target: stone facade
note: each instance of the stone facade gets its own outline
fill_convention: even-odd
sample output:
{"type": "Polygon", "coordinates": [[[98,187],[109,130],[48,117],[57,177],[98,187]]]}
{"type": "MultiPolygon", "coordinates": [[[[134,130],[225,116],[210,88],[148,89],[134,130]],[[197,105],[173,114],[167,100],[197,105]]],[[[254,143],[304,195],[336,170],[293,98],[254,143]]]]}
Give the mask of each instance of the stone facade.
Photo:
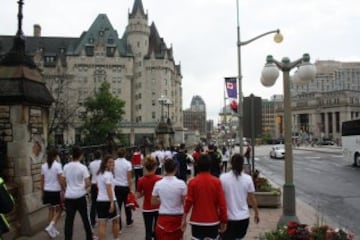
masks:
{"type": "MultiPolygon", "coordinates": [[[[291,105],[292,111],[292,131],[295,141],[302,143],[320,141],[324,139],[333,139],[337,144],[341,144],[341,128],[342,122],[354,119],[360,118],[360,62],[319,61],[315,63],[317,71],[315,79],[305,84],[291,84],[292,101],[291,105]]],[[[277,139],[283,137],[283,101],[275,101],[275,112],[276,116],[275,127],[275,135],[277,139]]]]}
{"type": "MultiPolygon", "coordinates": [[[[81,134],[78,129],[81,124],[80,116],[85,112],[82,105],[86,98],[94,95],[103,81],[110,82],[112,94],[125,101],[125,113],[120,131],[127,136],[131,144],[140,144],[144,136],[153,139],[155,132],[155,128],[160,120],[161,107],[157,100],[163,95],[170,99],[173,104],[170,107],[170,118],[175,129],[182,131],[183,126],[182,105],[182,78],[180,65],[175,64],[172,46],[168,47],[160,35],[154,23],[148,25],[148,16],[145,12],[141,0],[135,0],[132,10],[128,17],[128,24],[122,36],[114,29],[106,14],[99,14],[88,30],[83,33],[79,38],[61,37],[51,37],[41,36],[41,29],[39,25],[34,26],[34,37],[27,37],[27,51],[42,71],[47,85],[55,99],[55,102],[50,110],[49,129],[54,142],[60,144],[72,144],[81,140],[81,134]]],[[[8,36],[0,36],[0,56],[6,52],[9,41],[8,36]]]]}

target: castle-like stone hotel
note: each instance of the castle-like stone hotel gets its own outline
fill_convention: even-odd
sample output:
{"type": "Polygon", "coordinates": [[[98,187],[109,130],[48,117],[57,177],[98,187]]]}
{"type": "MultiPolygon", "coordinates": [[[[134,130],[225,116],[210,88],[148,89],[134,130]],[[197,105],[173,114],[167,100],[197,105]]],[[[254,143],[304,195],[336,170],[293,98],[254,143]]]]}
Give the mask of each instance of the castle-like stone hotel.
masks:
{"type": "MultiPolygon", "coordinates": [[[[155,129],[163,114],[169,117],[176,134],[181,135],[183,127],[182,98],[182,78],[180,65],[175,63],[172,46],[168,47],[156,28],[155,23],[148,24],[148,16],[145,11],[141,0],[135,0],[132,10],[128,15],[128,24],[124,32],[120,37],[105,14],[99,14],[88,30],[83,32],[79,38],[41,36],[41,25],[34,25],[34,35],[26,38],[26,51],[33,59],[42,72],[47,85],[53,95],[55,102],[50,112],[50,128],[56,144],[71,144],[81,141],[81,134],[79,130],[81,114],[85,111],[82,105],[86,98],[93,95],[105,80],[111,84],[111,93],[126,102],[125,107],[125,113],[120,131],[127,137],[129,144],[141,144],[144,138],[153,139],[155,129]],[[167,107],[162,107],[158,100],[162,97],[166,97],[171,105],[167,107]]],[[[0,36],[0,57],[11,49],[13,36],[0,36]]]]}

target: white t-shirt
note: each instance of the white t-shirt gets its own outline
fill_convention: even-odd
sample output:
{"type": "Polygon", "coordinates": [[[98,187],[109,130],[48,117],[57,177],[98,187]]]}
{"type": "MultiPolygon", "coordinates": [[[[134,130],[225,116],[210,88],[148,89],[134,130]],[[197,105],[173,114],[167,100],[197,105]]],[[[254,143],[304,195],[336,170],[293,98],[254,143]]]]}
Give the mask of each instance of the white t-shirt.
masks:
{"type": "Polygon", "coordinates": [[[63,173],[61,164],[56,161],[55,160],[52,164],[50,170],[47,163],[42,164],[41,169],[41,173],[44,177],[44,190],[47,191],[56,192],[61,191],[61,186],[58,180],[58,175],[63,173]]]}
{"type": "Polygon", "coordinates": [[[85,165],[77,161],[72,161],[74,162],[67,163],[64,167],[64,173],[63,173],[66,180],[66,185],[65,198],[74,199],[79,198],[83,196],[87,193],[86,190],[85,179],[90,177],[90,175],[88,170],[85,165]]]}
{"type": "Polygon", "coordinates": [[[248,193],[255,192],[254,184],[251,176],[243,172],[241,175],[236,178],[236,177],[231,170],[230,172],[220,175],[220,179],[225,195],[227,206],[227,212],[229,220],[241,220],[249,218],[250,215],[247,201],[248,193]]]}
{"type": "Polygon", "coordinates": [[[89,167],[90,174],[91,176],[91,182],[92,184],[96,184],[96,176],[98,171],[100,167],[101,161],[100,159],[97,159],[90,162],[89,167]]]}
{"type": "Polygon", "coordinates": [[[127,175],[129,171],[132,171],[132,166],[130,162],[124,158],[119,158],[115,160],[114,175],[114,184],[117,186],[129,186],[127,175]]]}
{"type": "Polygon", "coordinates": [[[156,182],[153,189],[152,196],[159,196],[160,200],[159,214],[179,215],[184,213],[183,197],[185,196],[187,191],[187,187],[184,181],[180,180],[174,176],[165,176],[164,178],[156,182]]]}
{"type": "Polygon", "coordinates": [[[162,163],[163,165],[165,155],[163,151],[157,150],[151,153],[151,158],[152,156],[155,160],[157,156],[158,159],[159,161],[159,167],[162,167],[162,163]]]}
{"type": "Polygon", "coordinates": [[[230,154],[228,150],[226,150],[224,155],[223,153],[222,156],[222,162],[228,162],[229,160],[229,158],[230,154]]]}
{"type": "Polygon", "coordinates": [[[113,201],[117,200],[116,199],[114,191],[113,176],[113,175],[110,171],[106,171],[102,174],[100,174],[96,176],[97,185],[98,187],[98,195],[96,201],[110,201],[109,198],[106,187],[109,183],[110,184],[112,185],[112,189],[113,201]]]}

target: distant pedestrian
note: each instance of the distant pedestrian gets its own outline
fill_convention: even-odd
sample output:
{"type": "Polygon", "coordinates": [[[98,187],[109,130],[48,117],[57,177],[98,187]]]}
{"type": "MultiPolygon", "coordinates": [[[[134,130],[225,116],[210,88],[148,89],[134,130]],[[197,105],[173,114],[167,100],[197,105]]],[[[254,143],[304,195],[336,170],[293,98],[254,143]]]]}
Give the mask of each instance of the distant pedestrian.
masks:
{"type": "Polygon", "coordinates": [[[227,229],[223,236],[223,239],[244,239],[248,228],[250,215],[248,205],[248,199],[252,208],[255,211],[254,220],[256,224],[259,222],[259,214],[256,199],[254,194],[255,190],[253,181],[250,175],[244,173],[243,170],[244,158],[239,154],[234,154],[231,159],[232,170],[227,173],[221,175],[220,180],[222,184],[225,195],[226,202],[227,206],[228,218],[228,222],[227,229]]]}
{"type": "Polygon", "coordinates": [[[89,167],[89,169],[91,177],[91,205],[90,216],[90,220],[92,227],[94,227],[96,222],[96,204],[97,194],[98,192],[96,180],[97,172],[99,171],[100,167],[102,154],[100,150],[96,150],[94,154],[94,160],[90,162],[89,167]]]}
{"type": "Polygon", "coordinates": [[[151,157],[152,157],[156,160],[157,166],[156,173],[157,175],[161,175],[162,173],[162,167],[165,156],[165,152],[161,150],[161,145],[156,145],[155,147],[155,151],[151,153],[151,157]]]}
{"type": "Polygon", "coordinates": [[[119,214],[117,210],[116,203],[116,199],[114,189],[113,179],[114,161],[113,157],[110,155],[106,155],[101,162],[100,169],[98,170],[96,179],[97,179],[98,192],[96,202],[98,216],[99,222],[98,234],[99,240],[106,240],[106,225],[107,221],[112,221],[112,231],[114,240],[118,240],[119,234],[119,214]]]}
{"type": "Polygon", "coordinates": [[[42,198],[43,204],[49,205],[49,225],[45,229],[49,236],[53,238],[59,235],[59,231],[57,230],[55,226],[61,215],[62,210],[60,204],[61,206],[61,176],[63,172],[61,164],[56,160],[59,158],[59,154],[56,149],[52,149],[47,152],[47,162],[41,166],[41,180],[42,198]]]}
{"type": "Polygon", "coordinates": [[[132,167],[129,161],[125,159],[126,151],[124,148],[120,148],[117,150],[118,158],[115,160],[114,175],[115,193],[120,213],[120,217],[119,221],[120,229],[122,229],[121,212],[122,205],[124,206],[126,218],[126,222],[127,226],[131,226],[133,223],[131,208],[126,206],[126,202],[129,194],[131,190],[132,182],[132,167]]]}
{"type": "Polygon", "coordinates": [[[248,164],[250,169],[251,169],[251,161],[250,163],[251,155],[251,151],[252,151],[250,143],[247,143],[246,148],[244,155],[245,159],[246,157],[247,163],[248,164]]]}
{"type": "Polygon", "coordinates": [[[145,240],[151,240],[155,235],[155,230],[154,226],[156,226],[158,216],[159,204],[151,205],[151,199],[152,193],[154,186],[157,181],[161,180],[161,176],[155,174],[157,167],[157,162],[151,155],[147,155],[144,162],[144,167],[146,171],[144,176],[139,179],[136,192],[136,197],[139,198],[144,197],[143,204],[142,209],[143,207],[143,216],[145,227],[145,233],[146,231],[145,240]]]}
{"type": "Polygon", "coordinates": [[[197,161],[201,155],[202,153],[202,149],[200,145],[200,144],[196,146],[192,155],[192,156],[194,160],[194,176],[196,176],[198,171],[197,170],[197,161]]]}
{"type": "Polygon", "coordinates": [[[229,159],[230,154],[229,153],[228,148],[227,150],[226,146],[223,146],[221,150],[222,158],[222,172],[226,172],[227,170],[227,166],[229,159]]]}
{"type": "Polygon", "coordinates": [[[173,156],[173,158],[177,164],[177,170],[176,177],[186,182],[187,180],[188,165],[191,161],[191,160],[186,153],[186,147],[184,143],[181,143],[179,147],[178,153],[173,156]]]}
{"type": "Polygon", "coordinates": [[[185,230],[187,222],[187,215],[192,209],[191,213],[190,222],[192,230],[192,235],[193,239],[217,239],[219,232],[223,233],[226,229],[227,217],[227,209],[224,194],[220,180],[209,173],[211,160],[208,155],[203,155],[197,160],[198,172],[197,176],[188,181],[188,191],[185,200],[184,216],[182,222],[182,229],[185,230]]]}
{"type": "Polygon", "coordinates": [[[160,203],[158,220],[156,226],[156,240],[181,240],[183,236],[183,232],[181,228],[182,218],[184,211],[184,200],[186,193],[186,186],[185,182],[175,177],[175,173],[177,172],[177,166],[176,162],[172,159],[166,159],[164,165],[166,174],[162,179],[155,183],[154,190],[153,188],[151,203],[154,205],[160,203]]]}
{"type": "Polygon", "coordinates": [[[210,157],[211,161],[210,168],[210,172],[213,176],[218,177],[220,176],[221,170],[221,156],[220,158],[218,151],[217,153],[217,148],[212,144],[211,143],[208,147],[208,154],[210,157]]]}
{"type": "Polygon", "coordinates": [[[72,150],[72,161],[68,163],[64,166],[62,184],[66,186],[65,195],[65,206],[66,210],[65,225],[64,233],[65,231],[65,240],[72,240],[73,232],[73,225],[75,216],[77,211],[79,211],[85,229],[86,235],[86,240],[92,240],[93,236],[91,227],[88,216],[87,207],[87,202],[86,197],[87,191],[86,189],[91,185],[90,179],[90,175],[88,170],[86,166],[79,162],[83,159],[82,149],[78,146],[74,146],[72,150]]]}
{"type": "Polygon", "coordinates": [[[138,147],[136,147],[134,153],[132,154],[131,161],[132,166],[134,170],[135,180],[135,190],[137,186],[137,182],[139,178],[143,176],[143,157],[144,159],[143,155],[138,147]]]}

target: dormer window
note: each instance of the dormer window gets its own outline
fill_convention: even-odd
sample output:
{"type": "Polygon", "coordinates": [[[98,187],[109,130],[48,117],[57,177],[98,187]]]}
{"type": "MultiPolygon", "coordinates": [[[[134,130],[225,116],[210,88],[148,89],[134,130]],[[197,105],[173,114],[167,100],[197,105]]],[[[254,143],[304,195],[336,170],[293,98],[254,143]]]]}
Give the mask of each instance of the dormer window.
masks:
{"type": "Polygon", "coordinates": [[[90,44],[93,44],[94,42],[94,38],[89,38],[89,40],[88,40],[90,44]]]}
{"type": "Polygon", "coordinates": [[[114,39],[112,38],[110,38],[107,40],[108,44],[114,44],[114,39]]]}
{"type": "Polygon", "coordinates": [[[107,57],[114,57],[115,51],[115,47],[107,47],[107,52],[106,53],[107,57]]]}
{"type": "Polygon", "coordinates": [[[102,37],[104,36],[104,31],[99,31],[99,36],[102,37]]]}
{"type": "Polygon", "coordinates": [[[94,56],[94,46],[86,46],[85,48],[86,56],[94,56]]]}

